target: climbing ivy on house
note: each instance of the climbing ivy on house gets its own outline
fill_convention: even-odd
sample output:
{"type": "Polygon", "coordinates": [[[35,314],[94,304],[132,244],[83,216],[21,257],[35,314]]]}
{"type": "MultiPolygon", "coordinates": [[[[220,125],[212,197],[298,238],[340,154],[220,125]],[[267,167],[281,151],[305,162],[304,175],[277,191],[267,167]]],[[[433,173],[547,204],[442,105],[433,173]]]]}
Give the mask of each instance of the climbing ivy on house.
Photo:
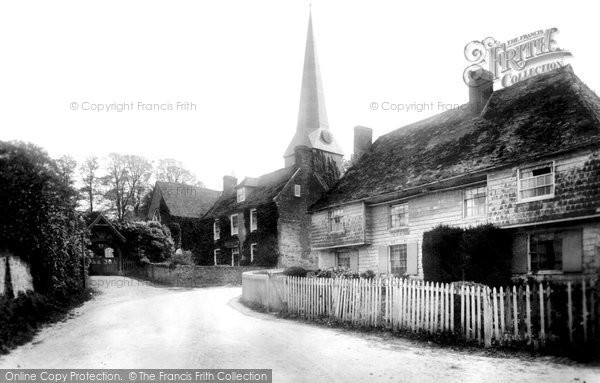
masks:
{"type": "Polygon", "coordinates": [[[254,265],[268,267],[276,267],[279,256],[278,240],[277,235],[278,220],[279,216],[277,206],[275,202],[271,202],[257,207],[257,230],[250,233],[250,209],[244,211],[244,220],[247,236],[242,248],[243,259],[245,257],[244,265],[254,265]],[[249,262],[251,258],[250,247],[252,243],[257,243],[257,247],[253,263],[249,262]]]}

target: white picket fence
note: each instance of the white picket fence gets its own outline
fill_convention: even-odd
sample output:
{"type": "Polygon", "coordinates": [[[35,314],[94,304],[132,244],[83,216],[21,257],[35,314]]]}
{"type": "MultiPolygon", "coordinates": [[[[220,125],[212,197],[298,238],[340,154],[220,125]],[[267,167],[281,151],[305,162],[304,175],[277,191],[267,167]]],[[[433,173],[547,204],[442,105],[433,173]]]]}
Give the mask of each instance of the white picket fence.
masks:
{"type": "Polygon", "coordinates": [[[452,284],[434,283],[394,278],[372,279],[348,279],[282,277],[279,294],[287,311],[309,319],[328,317],[335,320],[370,327],[384,327],[389,329],[433,333],[454,333],[489,347],[493,342],[501,344],[522,341],[543,347],[547,339],[574,342],[592,342],[600,332],[598,323],[599,305],[598,293],[594,281],[567,282],[561,291],[554,291],[540,282],[532,285],[492,288],[481,285],[460,283],[452,284]]]}

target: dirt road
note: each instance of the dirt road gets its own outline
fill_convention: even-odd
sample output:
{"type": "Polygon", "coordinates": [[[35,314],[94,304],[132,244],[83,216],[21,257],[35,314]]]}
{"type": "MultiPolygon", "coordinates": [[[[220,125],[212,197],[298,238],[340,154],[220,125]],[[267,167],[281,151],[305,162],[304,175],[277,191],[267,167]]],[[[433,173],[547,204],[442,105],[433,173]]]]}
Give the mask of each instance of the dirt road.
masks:
{"type": "Polygon", "coordinates": [[[0,368],[266,368],[273,369],[274,382],[542,382],[600,382],[600,369],[586,366],[560,364],[549,358],[530,360],[491,357],[446,349],[397,338],[362,334],[339,329],[332,329],[276,318],[271,315],[255,313],[237,303],[241,288],[178,289],[155,287],[131,279],[119,277],[96,277],[92,280],[99,292],[97,297],[76,310],[70,319],[43,329],[32,342],[16,349],[8,355],[0,357],[0,368]]]}

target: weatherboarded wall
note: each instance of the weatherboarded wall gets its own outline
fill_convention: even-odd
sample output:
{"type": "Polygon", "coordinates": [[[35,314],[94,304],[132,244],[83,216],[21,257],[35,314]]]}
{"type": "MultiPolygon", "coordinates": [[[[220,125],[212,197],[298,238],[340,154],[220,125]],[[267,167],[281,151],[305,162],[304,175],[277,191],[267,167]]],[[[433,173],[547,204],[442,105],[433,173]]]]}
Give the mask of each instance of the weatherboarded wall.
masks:
{"type": "Polygon", "coordinates": [[[514,167],[503,170],[488,173],[488,213],[491,223],[501,226],[522,224],[596,215],[600,214],[600,151],[596,151],[560,156],[555,158],[551,161],[540,161],[531,165],[554,162],[555,168],[555,198],[530,202],[518,202],[517,186],[518,168],[514,167]]]}
{"type": "Polygon", "coordinates": [[[323,248],[347,246],[361,244],[365,243],[365,218],[364,203],[359,203],[350,204],[340,207],[331,210],[342,210],[342,214],[343,230],[334,232],[330,231],[329,215],[331,211],[325,210],[317,212],[312,215],[311,236],[311,244],[312,248],[318,250],[323,248]]]}

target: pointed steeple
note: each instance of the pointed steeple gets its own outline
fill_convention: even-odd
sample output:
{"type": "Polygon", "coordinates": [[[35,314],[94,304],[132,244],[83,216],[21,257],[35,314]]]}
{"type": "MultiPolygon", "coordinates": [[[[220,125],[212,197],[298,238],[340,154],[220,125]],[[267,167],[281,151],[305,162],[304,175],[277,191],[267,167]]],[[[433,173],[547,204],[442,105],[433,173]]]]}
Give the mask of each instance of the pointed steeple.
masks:
{"type": "Polygon", "coordinates": [[[313,32],[312,19],[312,13],[309,11],[309,19],[304,62],[299,111],[296,132],[284,155],[286,166],[294,165],[294,147],[302,145],[312,148],[321,150],[340,157],[340,162],[343,155],[344,154],[329,129],[322,82],[317,56],[313,32]]]}

